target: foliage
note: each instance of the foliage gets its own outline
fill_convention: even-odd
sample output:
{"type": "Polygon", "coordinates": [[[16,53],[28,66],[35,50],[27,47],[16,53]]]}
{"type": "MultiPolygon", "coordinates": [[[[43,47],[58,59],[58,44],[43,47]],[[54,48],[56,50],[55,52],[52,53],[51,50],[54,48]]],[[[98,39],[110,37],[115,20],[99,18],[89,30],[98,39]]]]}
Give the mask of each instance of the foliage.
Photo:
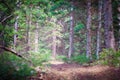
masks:
{"type": "Polygon", "coordinates": [[[39,53],[35,52],[31,52],[29,58],[30,60],[31,58],[31,60],[35,67],[36,66],[42,66],[43,61],[44,62],[48,62],[46,61],[50,60],[50,58],[51,54],[49,53],[41,53],[37,52],[39,53]]]}
{"type": "MultiPolygon", "coordinates": [[[[86,32],[85,27],[86,19],[86,15],[85,15],[87,11],[84,9],[85,5],[81,3],[85,3],[87,1],[75,1],[73,4],[74,7],[78,7],[80,9],[75,9],[74,12],[74,22],[75,20],[74,29],[74,52],[73,56],[70,60],[65,56],[68,51],[69,47],[69,30],[71,18],[70,17],[70,10],[72,1],[68,0],[69,1],[63,0],[0,0],[0,39],[0,45],[12,47],[14,47],[10,45],[13,43],[13,37],[16,33],[17,36],[15,50],[25,56],[26,54],[28,59],[33,62],[35,66],[41,66],[43,62],[47,62],[50,58],[51,54],[52,46],[54,43],[58,43],[56,45],[57,50],[56,50],[58,56],[56,58],[59,60],[76,62],[82,64],[89,62],[89,61],[84,54],[78,54],[81,53],[85,53],[86,49],[86,32]],[[35,33],[36,27],[36,23],[38,23],[38,48],[39,48],[38,52],[34,52],[35,45],[35,37],[37,34],[35,33]],[[15,23],[16,22],[18,23],[18,27],[17,31],[14,29],[15,23]],[[52,40],[53,36],[57,36],[55,41],[52,40]],[[29,44],[27,43],[27,39],[31,40],[30,41],[29,44]],[[60,53],[64,53],[63,55],[58,55],[60,53]],[[7,19],[3,22],[1,22],[1,21],[5,19],[7,19]],[[20,17],[17,20],[16,19],[16,17],[20,17]],[[8,16],[13,15],[10,17],[8,16]]],[[[0,80],[2,79],[3,80],[9,77],[13,80],[17,80],[20,78],[25,77],[32,74],[30,73],[32,70],[28,65],[28,63],[17,57],[11,54],[6,53],[4,54],[0,54],[0,69],[1,67],[0,74],[0,80]]],[[[103,64],[105,64],[115,66],[120,66],[120,61],[119,59],[120,55],[120,51],[114,51],[110,49],[111,50],[103,50],[103,51],[100,56],[102,56],[101,57],[99,61],[103,64]]],[[[93,36],[92,41],[93,44],[95,40],[96,42],[96,32],[97,20],[93,19],[92,25],[91,29],[94,28],[91,33],[91,36],[93,36]]],[[[118,0],[116,0],[117,4],[113,4],[115,10],[113,11],[116,16],[113,16],[114,20],[118,21],[117,16],[118,12],[114,12],[117,11],[118,4],[118,0]]],[[[90,10],[95,13],[93,15],[92,13],[92,17],[97,16],[97,9],[93,6],[94,7],[90,10]]],[[[95,48],[96,43],[92,45],[92,51],[95,51],[96,46],[95,48]]],[[[102,45],[100,46],[103,46],[103,36],[102,34],[101,39],[102,45]]],[[[116,27],[115,27],[117,31],[120,30],[116,27]]],[[[118,22],[114,25],[118,26],[118,22]]],[[[119,36],[117,32],[116,37],[119,36]]],[[[95,56],[93,53],[93,60],[95,56]]],[[[115,39],[118,40],[120,39],[115,39]]]]}
{"type": "Polygon", "coordinates": [[[57,55],[56,58],[57,60],[61,60],[66,62],[67,60],[68,62],[68,58],[64,55],[57,55]]]}
{"type": "Polygon", "coordinates": [[[74,31],[77,32],[78,32],[85,27],[83,23],[81,23],[77,24],[74,28],[74,31]]]}
{"type": "Polygon", "coordinates": [[[18,57],[10,53],[6,52],[1,54],[0,55],[0,80],[25,80],[25,78],[29,76],[34,74],[36,72],[31,68],[30,68],[29,64],[25,61],[24,61],[18,57]]]}
{"type": "Polygon", "coordinates": [[[89,62],[89,59],[85,56],[87,55],[82,54],[81,55],[73,56],[71,59],[71,60],[80,64],[83,64],[89,62]]]}
{"type": "Polygon", "coordinates": [[[0,32],[4,32],[4,35],[0,38],[5,41],[5,46],[10,45],[12,43],[10,41],[14,40],[13,39],[13,34],[14,36],[13,29],[13,28],[8,26],[4,26],[0,25],[1,29],[0,27],[0,32]]]}
{"type": "Polygon", "coordinates": [[[120,50],[118,51],[112,50],[114,49],[104,49],[100,54],[100,60],[99,60],[101,64],[112,66],[119,67],[120,65],[120,50]]]}

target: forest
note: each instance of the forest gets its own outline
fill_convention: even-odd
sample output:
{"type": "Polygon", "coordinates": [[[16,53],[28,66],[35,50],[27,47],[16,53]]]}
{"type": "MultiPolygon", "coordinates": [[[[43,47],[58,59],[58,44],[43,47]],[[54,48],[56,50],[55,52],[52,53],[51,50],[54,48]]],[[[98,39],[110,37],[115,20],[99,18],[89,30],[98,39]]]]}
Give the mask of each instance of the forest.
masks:
{"type": "Polygon", "coordinates": [[[0,80],[120,80],[120,0],[0,0],[0,80]]]}

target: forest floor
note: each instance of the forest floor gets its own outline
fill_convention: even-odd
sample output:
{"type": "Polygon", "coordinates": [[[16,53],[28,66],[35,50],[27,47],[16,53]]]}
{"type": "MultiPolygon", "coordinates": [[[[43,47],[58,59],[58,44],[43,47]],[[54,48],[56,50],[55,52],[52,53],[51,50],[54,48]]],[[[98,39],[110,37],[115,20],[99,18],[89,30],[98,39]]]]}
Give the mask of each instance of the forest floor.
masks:
{"type": "Polygon", "coordinates": [[[97,66],[82,66],[78,64],[74,63],[64,63],[52,62],[55,64],[51,64],[50,67],[47,68],[47,71],[43,72],[45,71],[38,70],[38,73],[36,78],[35,76],[28,80],[120,80],[120,68],[116,68],[107,66],[95,65],[97,66]]]}

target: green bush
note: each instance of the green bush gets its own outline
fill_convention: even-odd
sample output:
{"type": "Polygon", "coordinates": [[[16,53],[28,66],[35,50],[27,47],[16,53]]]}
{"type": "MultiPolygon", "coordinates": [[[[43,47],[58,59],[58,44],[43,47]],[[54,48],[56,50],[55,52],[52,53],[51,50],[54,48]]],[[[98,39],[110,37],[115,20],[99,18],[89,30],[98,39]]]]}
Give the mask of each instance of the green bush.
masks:
{"type": "Polygon", "coordinates": [[[28,64],[27,62],[18,57],[13,54],[6,52],[1,54],[0,55],[0,80],[26,80],[26,76],[27,77],[34,74],[35,72],[28,64]]]}
{"type": "Polygon", "coordinates": [[[37,52],[39,53],[33,52],[31,53],[30,54],[29,59],[31,59],[32,63],[36,66],[42,66],[42,63],[45,62],[49,61],[50,59],[51,54],[49,53],[41,53],[37,52]]]}
{"type": "Polygon", "coordinates": [[[68,59],[66,56],[62,55],[57,55],[56,58],[58,60],[65,61],[65,63],[68,59]]]}
{"type": "Polygon", "coordinates": [[[89,61],[89,59],[85,56],[87,55],[81,54],[83,55],[73,56],[71,59],[72,61],[82,64],[90,62],[89,61]]]}
{"type": "Polygon", "coordinates": [[[117,67],[120,66],[120,50],[118,51],[112,50],[114,49],[104,49],[100,54],[100,58],[99,62],[102,64],[106,65],[113,66],[117,67]]]}

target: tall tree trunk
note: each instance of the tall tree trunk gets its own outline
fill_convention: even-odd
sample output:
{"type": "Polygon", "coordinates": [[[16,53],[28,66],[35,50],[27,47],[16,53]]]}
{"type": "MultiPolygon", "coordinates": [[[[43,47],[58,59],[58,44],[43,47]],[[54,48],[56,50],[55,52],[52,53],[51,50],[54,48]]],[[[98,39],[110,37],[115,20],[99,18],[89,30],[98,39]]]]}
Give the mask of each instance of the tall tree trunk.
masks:
{"type": "Polygon", "coordinates": [[[14,35],[14,50],[16,48],[17,38],[17,33],[16,35],[18,28],[18,15],[15,20],[14,29],[16,33],[14,35]]]}
{"type": "MultiPolygon", "coordinates": [[[[14,50],[16,48],[17,40],[17,34],[16,34],[18,30],[18,22],[19,16],[16,16],[15,19],[14,28],[15,32],[14,36],[14,40],[13,44],[14,42],[13,46],[14,44],[14,50]]],[[[20,5],[20,0],[18,0],[16,3],[16,9],[19,9],[21,4],[20,5]]]]}
{"type": "Polygon", "coordinates": [[[71,20],[70,25],[69,38],[69,47],[68,58],[71,58],[71,56],[73,52],[73,45],[74,33],[74,16],[73,18],[74,15],[73,10],[73,6],[72,4],[71,11],[71,15],[70,16],[71,20]]]}
{"type": "Polygon", "coordinates": [[[115,42],[115,49],[118,50],[119,50],[119,40],[120,36],[118,35],[120,35],[119,31],[120,27],[120,4],[119,0],[112,0],[112,10],[113,20],[113,24],[114,28],[113,26],[114,30],[115,42]]]}
{"type": "Polygon", "coordinates": [[[26,53],[27,51],[27,54],[30,49],[30,29],[32,21],[31,20],[32,14],[29,12],[30,13],[25,15],[27,16],[26,19],[27,19],[26,22],[27,26],[26,31],[26,45],[27,43],[26,48],[26,53]]]}
{"type": "MultiPolygon", "coordinates": [[[[57,40],[56,30],[56,26],[57,25],[53,24],[52,37],[52,54],[53,58],[56,58],[57,50],[57,42],[56,44],[57,40]]],[[[54,18],[50,19],[54,22],[52,23],[56,23],[56,20],[54,18]]]]}
{"type": "Polygon", "coordinates": [[[92,58],[91,55],[91,28],[90,30],[91,26],[91,0],[87,0],[87,22],[86,26],[87,30],[87,40],[86,53],[86,57],[91,59],[92,58]]]}
{"type": "Polygon", "coordinates": [[[118,45],[118,49],[120,49],[120,28],[118,34],[119,34],[118,37],[119,35],[118,45]]]}
{"type": "Polygon", "coordinates": [[[99,11],[98,16],[99,16],[98,19],[99,22],[97,30],[97,42],[96,55],[97,59],[99,59],[100,46],[101,42],[101,32],[100,31],[102,24],[101,17],[102,19],[102,0],[99,0],[98,4],[99,2],[99,8],[98,13],[99,11]]]}
{"type": "Polygon", "coordinates": [[[112,21],[113,23],[112,14],[112,7],[111,0],[104,0],[104,30],[105,42],[105,46],[108,50],[110,48],[115,49],[115,41],[114,34],[113,25],[112,21]]]}
{"type": "Polygon", "coordinates": [[[36,22],[36,26],[35,33],[35,52],[38,52],[38,43],[39,45],[38,40],[38,26],[39,28],[38,22],[36,22]]]}
{"type": "Polygon", "coordinates": [[[52,54],[55,59],[56,57],[56,52],[57,46],[56,42],[57,38],[56,37],[56,33],[55,28],[52,33],[53,33],[52,40],[53,38],[52,50],[52,54]]]}
{"type": "Polygon", "coordinates": [[[87,0],[87,12],[88,10],[87,15],[87,26],[86,24],[87,30],[87,41],[86,52],[86,56],[87,58],[91,58],[91,28],[90,30],[91,26],[91,0],[87,0]]]}

